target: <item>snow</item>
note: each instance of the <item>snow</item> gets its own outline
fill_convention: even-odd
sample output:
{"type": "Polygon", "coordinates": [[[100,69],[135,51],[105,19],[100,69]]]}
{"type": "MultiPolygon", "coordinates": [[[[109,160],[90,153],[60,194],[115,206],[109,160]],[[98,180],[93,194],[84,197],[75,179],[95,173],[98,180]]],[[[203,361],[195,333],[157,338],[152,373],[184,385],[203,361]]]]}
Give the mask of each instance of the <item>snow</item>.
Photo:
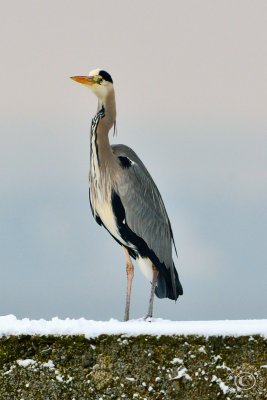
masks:
{"type": "Polygon", "coordinates": [[[187,373],[187,368],[183,367],[185,368],[183,368],[179,370],[178,368],[178,375],[175,377],[170,379],[170,381],[175,381],[181,379],[183,377],[184,377],[188,380],[192,380],[192,379],[187,373]]]}
{"type": "Polygon", "coordinates": [[[203,346],[202,346],[197,350],[202,353],[206,353],[205,347],[203,346]]]}
{"type": "MultiPolygon", "coordinates": [[[[71,376],[67,375],[67,377],[62,376],[60,372],[56,369],[54,364],[52,360],[50,360],[47,362],[42,363],[42,362],[31,359],[27,359],[21,360],[23,359],[19,359],[15,362],[21,367],[27,368],[28,367],[32,368],[33,367],[34,367],[36,372],[36,368],[45,367],[49,368],[51,371],[55,371],[55,378],[61,383],[68,383],[72,381],[73,379],[71,376]]],[[[10,370],[4,373],[4,375],[9,374],[15,366],[12,366],[10,370]]]]}
{"type": "Polygon", "coordinates": [[[3,376],[4,375],[6,375],[10,374],[15,367],[14,365],[12,366],[11,367],[8,371],[4,372],[3,376]]]}
{"type": "Polygon", "coordinates": [[[44,368],[45,367],[48,367],[50,369],[55,369],[55,366],[52,360],[48,360],[50,361],[43,363],[44,368]]]}
{"type": "Polygon", "coordinates": [[[232,336],[253,335],[258,334],[267,337],[267,319],[256,320],[235,320],[201,321],[173,321],[157,318],[153,319],[149,322],[142,319],[134,320],[123,322],[113,319],[106,321],[101,321],[87,320],[83,318],[77,319],[68,319],[63,320],[55,317],[50,320],[31,320],[27,318],[22,319],[18,319],[13,315],[0,316],[0,337],[14,335],[70,335],[83,334],[86,338],[95,337],[104,334],[124,334],[129,336],[133,336],[145,334],[152,335],[185,335],[224,336],[232,336]]]}
{"type": "Polygon", "coordinates": [[[215,382],[219,385],[221,390],[222,390],[224,394],[228,394],[226,393],[230,392],[232,393],[235,392],[235,389],[232,388],[228,386],[219,378],[215,375],[213,375],[211,381],[211,382],[215,382]]]}
{"type": "Polygon", "coordinates": [[[36,363],[36,361],[32,359],[26,359],[22,360],[21,359],[17,360],[18,365],[24,367],[29,367],[27,366],[32,365],[36,363]]]}
{"type": "Polygon", "coordinates": [[[225,363],[224,361],[222,365],[217,365],[216,368],[219,369],[225,369],[231,371],[231,368],[227,367],[225,364],[225,363]]]}
{"type": "Polygon", "coordinates": [[[177,358],[175,358],[170,362],[173,364],[179,363],[182,364],[183,362],[183,360],[179,358],[175,357],[177,358]]]}

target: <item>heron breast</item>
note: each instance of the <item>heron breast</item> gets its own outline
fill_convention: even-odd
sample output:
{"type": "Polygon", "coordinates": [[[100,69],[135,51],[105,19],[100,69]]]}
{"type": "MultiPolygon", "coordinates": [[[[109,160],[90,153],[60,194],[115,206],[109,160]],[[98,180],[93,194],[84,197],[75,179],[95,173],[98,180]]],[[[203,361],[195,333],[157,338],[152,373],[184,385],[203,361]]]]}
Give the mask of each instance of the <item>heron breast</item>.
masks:
{"type": "Polygon", "coordinates": [[[123,244],[127,245],[127,243],[121,238],[117,225],[115,216],[113,212],[111,203],[107,202],[102,203],[101,205],[100,201],[96,206],[96,209],[97,213],[101,219],[102,222],[110,233],[123,244]]]}

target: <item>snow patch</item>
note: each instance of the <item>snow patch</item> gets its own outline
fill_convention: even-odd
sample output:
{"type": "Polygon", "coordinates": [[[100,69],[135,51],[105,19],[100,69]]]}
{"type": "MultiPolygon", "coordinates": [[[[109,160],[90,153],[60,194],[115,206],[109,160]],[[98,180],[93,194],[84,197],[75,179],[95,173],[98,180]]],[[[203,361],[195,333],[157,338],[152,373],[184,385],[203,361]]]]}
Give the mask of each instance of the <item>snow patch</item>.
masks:
{"type": "Polygon", "coordinates": [[[2,375],[6,375],[10,374],[15,367],[14,365],[12,366],[11,367],[11,368],[2,375]]]}
{"type": "Polygon", "coordinates": [[[49,360],[49,361],[42,364],[44,367],[48,367],[50,369],[54,370],[55,368],[54,364],[52,360],[49,360]]]}
{"type": "Polygon", "coordinates": [[[231,368],[227,367],[225,364],[225,363],[224,361],[222,365],[217,365],[216,368],[219,369],[225,369],[231,371],[231,368]]]}
{"type": "Polygon", "coordinates": [[[258,334],[267,337],[267,319],[257,320],[236,320],[214,321],[171,321],[158,318],[156,319],[152,318],[150,322],[144,321],[144,319],[132,320],[125,322],[121,322],[114,319],[107,321],[101,321],[87,320],[83,318],[77,319],[68,319],[62,320],[56,317],[51,320],[31,320],[27,318],[19,320],[14,315],[0,316],[0,337],[4,336],[17,335],[85,335],[86,338],[98,336],[102,334],[123,334],[133,336],[145,334],[150,335],[181,335],[228,336],[232,336],[253,335],[258,334]]]}
{"type": "Polygon", "coordinates": [[[183,360],[179,358],[174,358],[171,362],[172,364],[176,364],[177,363],[182,364],[183,362],[183,360]]]}
{"type": "Polygon", "coordinates": [[[198,350],[199,352],[207,354],[206,353],[206,351],[204,346],[201,346],[198,350]]]}
{"type": "Polygon", "coordinates": [[[181,379],[183,377],[184,377],[188,380],[192,381],[192,379],[187,373],[187,367],[186,369],[185,367],[177,371],[178,373],[176,377],[170,379],[170,381],[173,381],[181,379]]]}
{"type": "Polygon", "coordinates": [[[216,382],[219,386],[223,393],[226,394],[230,392],[231,393],[237,392],[236,391],[235,389],[228,386],[220,379],[222,378],[218,378],[216,375],[213,375],[211,381],[212,382],[216,382]]]}
{"type": "Polygon", "coordinates": [[[17,359],[17,363],[19,366],[26,367],[27,367],[36,363],[36,361],[32,359],[24,359],[26,360],[19,359],[18,361],[17,359]]]}

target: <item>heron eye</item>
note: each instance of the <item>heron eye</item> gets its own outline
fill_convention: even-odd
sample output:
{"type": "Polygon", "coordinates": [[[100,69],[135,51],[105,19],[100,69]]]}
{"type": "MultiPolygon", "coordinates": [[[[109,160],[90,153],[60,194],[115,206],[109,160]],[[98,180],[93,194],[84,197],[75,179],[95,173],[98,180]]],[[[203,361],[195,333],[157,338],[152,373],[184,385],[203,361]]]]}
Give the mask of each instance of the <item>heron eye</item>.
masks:
{"type": "Polygon", "coordinates": [[[95,76],[94,79],[95,82],[99,84],[101,84],[103,80],[104,79],[100,76],[95,76]]]}

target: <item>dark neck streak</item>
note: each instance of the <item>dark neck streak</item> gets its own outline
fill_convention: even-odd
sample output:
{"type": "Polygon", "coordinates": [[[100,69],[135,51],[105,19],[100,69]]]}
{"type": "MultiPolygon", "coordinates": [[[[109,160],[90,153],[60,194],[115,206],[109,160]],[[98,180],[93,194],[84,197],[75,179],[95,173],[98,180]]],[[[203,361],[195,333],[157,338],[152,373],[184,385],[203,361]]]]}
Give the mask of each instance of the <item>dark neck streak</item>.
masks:
{"type": "Polygon", "coordinates": [[[101,175],[112,169],[112,165],[114,160],[114,156],[109,142],[108,134],[115,121],[116,115],[116,111],[114,89],[108,95],[105,100],[104,104],[99,102],[98,107],[98,111],[92,121],[91,130],[90,146],[91,160],[91,164],[90,168],[92,177],[95,185],[101,184],[99,180],[101,175]]]}
{"type": "Polygon", "coordinates": [[[90,144],[90,149],[91,163],[92,161],[94,162],[93,156],[94,154],[96,155],[98,164],[100,163],[99,156],[98,145],[97,138],[98,126],[101,119],[102,118],[105,116],[105,112],[104,107],[98,109],[97,114],[93,117],[91,125],[90,144]]]}
{"type": "Polygon", "coordinates": [[[113,156],[109,140],[108,134],[114,123],[116,118],[116,114],[115,95],[113,89],[107,96],[104,102],[102,103],[99,102],[97,115],[101,116],[100,117],[96,127],[95,136],[95,145],[98,152],[98,158],[99,164],[103,163],[113,156]]]}

